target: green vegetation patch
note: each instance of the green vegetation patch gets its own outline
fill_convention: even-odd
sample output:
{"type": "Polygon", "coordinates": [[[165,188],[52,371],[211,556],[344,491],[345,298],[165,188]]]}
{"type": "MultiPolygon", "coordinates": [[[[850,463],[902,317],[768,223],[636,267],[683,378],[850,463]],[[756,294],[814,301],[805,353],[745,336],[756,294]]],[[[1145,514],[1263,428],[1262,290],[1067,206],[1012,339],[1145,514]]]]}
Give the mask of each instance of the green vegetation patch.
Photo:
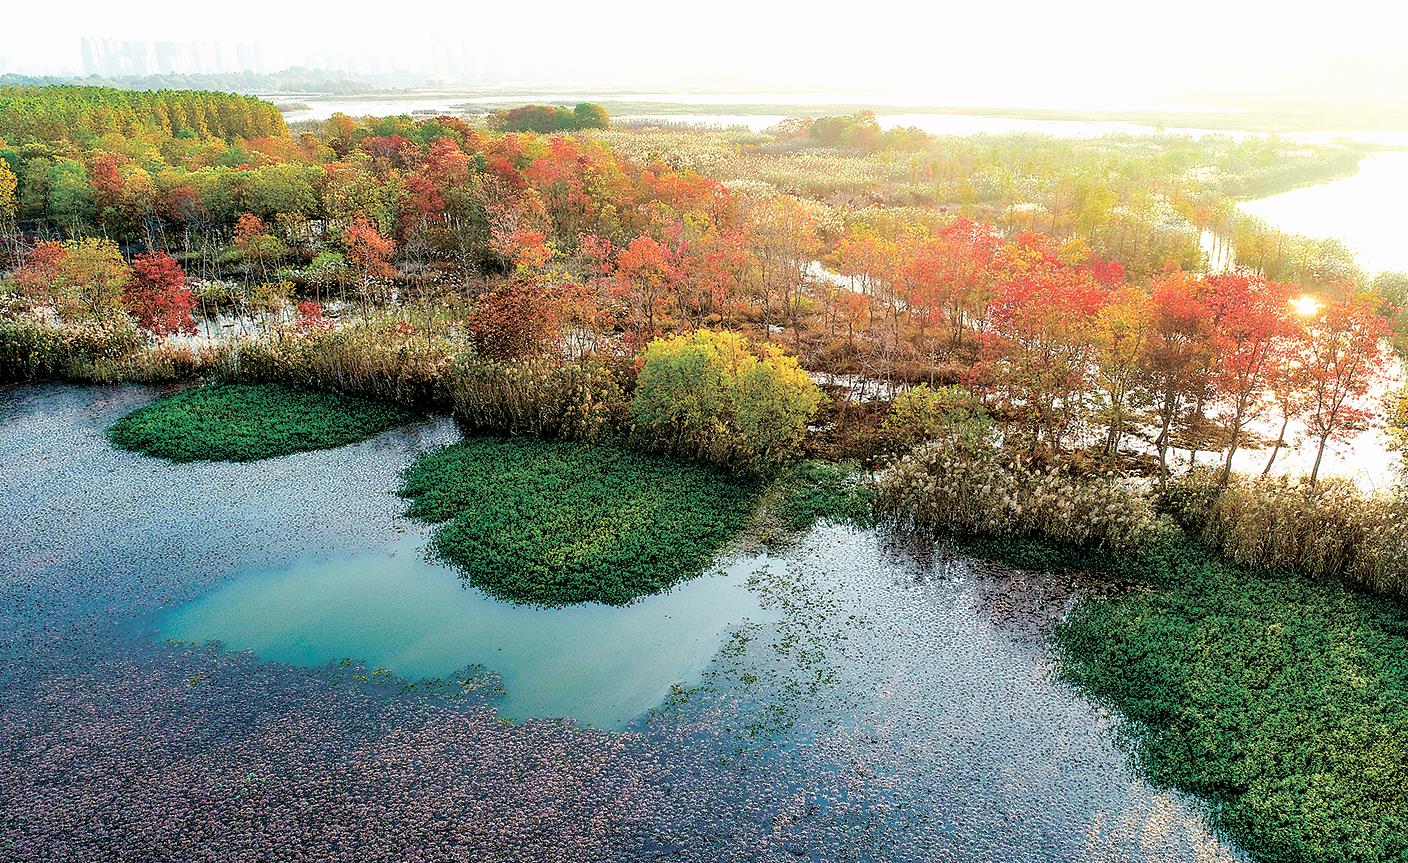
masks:
{"type": "Polygon", "coordinates": [[[791,465],[778,477],[777,486],[780,493],[773,510],[780,522],[789,530],[799,532],[810,529],[813,524],[821,520],[865,526],[871,523],[874,497],[873,487],[867,482],[859,464],[853,461],[837,462],[809,459],[791,465]]]}
{"type": "Polygon", "coordinates": [[[1149,568],[1163,584],[1159,589],[1081,606],[1056,635],[1069,676],[1093,695],[1119,708],[1128,717],[1142,765],[1154,782],[1187,790],[1211,801],[1214,822],[1257,859],[1271,861],[1329,861],[1408,860],[1408,609],[1393,601],[1366,595],[1334,581],[1254,572],[1213,559],[1181,539],[1156,555],[1149,568]]]}
{"type": "Polygon", "coordinates": [[[251,461],[315,449],[334,448],[369,437],[410,419],[409,412],[388,404],[342,394],[301,389],[277,384],[221,383],[190,388],[157,400],[125,416],[108,429],[108,437],[119,447],[178,462],[210,461],[251,461]]]}
{"type": "Polygon", "coordinates": [[[619,605],[697,575],[752,518],[760,489],[709,467],[602,444],[522,438],[474,438],[424,454],[406,472],[400,494],[411,501],[408,515],[438,525],[432,548],[441,558],[461,569],[476,586],[495,596],[517,602],[557,606],[590,600],[619,605]]]}

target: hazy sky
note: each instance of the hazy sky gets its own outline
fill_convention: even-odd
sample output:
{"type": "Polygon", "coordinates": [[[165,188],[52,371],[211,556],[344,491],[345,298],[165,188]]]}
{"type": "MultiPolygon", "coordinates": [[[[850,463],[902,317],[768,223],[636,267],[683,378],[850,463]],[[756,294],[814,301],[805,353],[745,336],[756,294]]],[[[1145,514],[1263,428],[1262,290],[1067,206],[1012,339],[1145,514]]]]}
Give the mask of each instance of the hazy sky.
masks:
{"type": "Polygon", "coordinates": [[[495,81],[595,85],[844,89],[912,94],[925,103],[1139,108],[1175,104],[1206,105],[1212,97],[1250,95],[1286,100],[1403,104],[1408,86],[1408,64],[1401,46],[1408,15],[1395,0],[1339,0],[1333,3],[1111,0],[964,2],[872,0],[841,5],[730,0],[691,4],[557,0],[526,2],[420,2],[333,5],[250,0],[235,4],[162,0],[132,5],[80,0],[60,5],[20,3],[4,12],[0,55],[9,71],[78,68],[80,35],[149,40],[259,41],[271,66],[280,67],[327,56],[378,58],[383,65],[430,72],[432,43],[465,47],[485,77],[495,81]]]}

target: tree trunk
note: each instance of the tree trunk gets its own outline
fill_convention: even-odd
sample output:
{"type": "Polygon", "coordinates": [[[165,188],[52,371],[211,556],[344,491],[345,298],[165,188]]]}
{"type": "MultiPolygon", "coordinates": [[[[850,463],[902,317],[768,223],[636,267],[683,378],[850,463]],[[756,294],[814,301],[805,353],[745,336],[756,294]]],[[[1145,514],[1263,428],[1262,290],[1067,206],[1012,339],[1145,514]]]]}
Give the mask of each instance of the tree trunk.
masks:
{"type": "Polygon", "coordinates": [[[1279,432],[1271,454],[1261,474],[1262,478],[1268,476],[1281,447],[1284,439],[1285,432],[1289,422],[1289,414],[1283,414],[1283,423],[1279,432]]]}

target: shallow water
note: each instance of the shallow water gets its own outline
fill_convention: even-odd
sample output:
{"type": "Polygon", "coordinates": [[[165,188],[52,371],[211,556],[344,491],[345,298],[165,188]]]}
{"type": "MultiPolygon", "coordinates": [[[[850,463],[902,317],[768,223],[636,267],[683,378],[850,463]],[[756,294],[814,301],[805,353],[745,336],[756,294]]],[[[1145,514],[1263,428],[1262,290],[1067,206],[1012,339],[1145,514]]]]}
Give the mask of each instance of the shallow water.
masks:
{"type": "Polygon", "coordinates": [[[0,735],[0,857],[8,861],[209,860],[506,861],[833,861],[1225,860],[1236,856],[1208,832],[1196,804],[1150,787],[1130,768],[1115,718],[1061,682],[1044,647],[1046,629],[1076,602],[1107,590],[1100,583],[1004,570],[939,550],[906,549],[871,531],[819,526],[742,587],[729,577],[687,583],[692,589],[726,591],[691,606],[701,617],[749,595],[764,611],[734,627],[691,685],[621,732],[545,720],[506,723],[500,710],[531,695],[521,681],[502,698],[480,691],[456,699],[422,686],[408,691],[358,665],[306,668],[245,652],[167,643],[151,621],[218,603],[239,607],[240,585],[285,622],[249,627],[251,637],[300,620],[315,637],[309,663],[346,651],[334,638],[370,608],[398,623],[353,633],[360,647],[440,643],[432,630],[446,619],[422,604],[410,619],[374,578],[376,557],[397,550],[379,566],[434,581],[450,609],[474,607],[451,573],[413,565],[419,528],[399,516],[398,474],[419,452],[457,437],[449,421],[413,423],[352,446],[253,463],[173,465],[112,448],[101,429],[156,394],[149,387],[0,387],[0,735]]]}
{"type": "Polygon", "coordinates": [[[162,636],[183,641],[221,641],[230,649],[250,650],[263,659],[316,668],[348,657],[412,680],[449,677],[474,664],[498,677],[507,694],[499,704],[500,714],[510,719],[568,717],[597,727],[618,729],[661,702],[676,684],[694,684],[728,637],[730,627],[767,617],[745,584],[749,574],[769,564],[764,558],[742,559],[718,573],[695,578],[664,594],[645,597],[623,608],[591,603],[564,608],[543,608],[498,601],[462,581],[453,569],[425,560],[426,535],[410,530],[401,539],[353,554],[311,555],[272,569],[238,572],[213,591],[171,611],[160,624],[162,636]]]}

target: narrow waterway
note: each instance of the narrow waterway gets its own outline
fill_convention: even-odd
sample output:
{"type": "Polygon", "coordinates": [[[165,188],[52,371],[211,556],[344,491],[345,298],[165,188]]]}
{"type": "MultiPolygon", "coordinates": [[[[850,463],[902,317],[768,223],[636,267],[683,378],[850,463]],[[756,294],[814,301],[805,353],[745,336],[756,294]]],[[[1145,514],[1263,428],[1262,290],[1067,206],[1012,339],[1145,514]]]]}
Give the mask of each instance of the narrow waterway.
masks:
{"type": "Polygon", "coordinates": [[[1404,195],[1408,190],[1408,151],[1386,151],[1371,154],[1362,160],[1358,172],[1348,177],[1241,203],[1241,208],[1283,231],[1319,238],[1337,238],[1353,251],[1361,267],[1369,273],[1392,271],[1408,272],[1408,244],[1400,211],[1404,195]]]}

